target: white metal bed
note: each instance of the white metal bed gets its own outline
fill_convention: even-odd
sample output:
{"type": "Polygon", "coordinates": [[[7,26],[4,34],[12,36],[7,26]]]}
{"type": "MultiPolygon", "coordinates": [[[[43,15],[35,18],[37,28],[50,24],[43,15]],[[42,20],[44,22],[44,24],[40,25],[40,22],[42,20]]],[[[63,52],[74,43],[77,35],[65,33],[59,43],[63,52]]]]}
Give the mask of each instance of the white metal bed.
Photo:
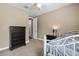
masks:
{"type": "Polygon", "coordinates": [[[52,40],[52,42],[47,43],[46,35],[44,35],[44,56],[79,56],[79,35],[74,35],[70,36],[57,40],[52,40]]]}

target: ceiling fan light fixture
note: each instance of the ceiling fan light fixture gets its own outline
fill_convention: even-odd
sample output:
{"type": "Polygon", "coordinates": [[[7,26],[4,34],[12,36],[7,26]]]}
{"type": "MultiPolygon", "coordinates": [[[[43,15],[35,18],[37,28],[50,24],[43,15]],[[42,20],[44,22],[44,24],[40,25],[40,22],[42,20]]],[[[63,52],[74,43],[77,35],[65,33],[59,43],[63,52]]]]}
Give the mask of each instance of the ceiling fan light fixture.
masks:
{"type": "Polygon", "coordinates": [[[42,6],[42,4],[38,3],[35,5],[39,8],[43,7],[42,6]]]}

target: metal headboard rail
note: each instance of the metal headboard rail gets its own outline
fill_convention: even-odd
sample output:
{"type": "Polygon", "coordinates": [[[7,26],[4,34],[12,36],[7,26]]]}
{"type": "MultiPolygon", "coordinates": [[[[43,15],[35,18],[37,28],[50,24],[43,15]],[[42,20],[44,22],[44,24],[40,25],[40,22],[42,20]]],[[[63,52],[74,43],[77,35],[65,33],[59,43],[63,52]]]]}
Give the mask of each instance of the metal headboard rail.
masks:
{"type": "MultiPolygon", "coordinates": [[[[64,41],[62,45],[52,45],[47,43],[46,34],[44,37],[44,56],[46,56],[46,46],[49,45],[50,47],[50,54],[52,54],[52,48],[54,47],[63,46],[64,48],[64,56],[68,54],[65,53],[65,47],[66,45],[70,45],[73,44],[74,46],[74,57],[75,55],[75,51],[76,53],[75,48],[75,43],[79,43],[79,42],[74,40],[76,38],[74,37],[79,37],[79,35],[74,35],[63,38],[59,40],[51,40],[54,42],[62,40],[66,40],[67,39],[72,38],[73,42],[67,44],[63,44],[66,42],[64,41]]],[[[55,55],[55,54],[54,53],[54,55],[55,55]]]]}

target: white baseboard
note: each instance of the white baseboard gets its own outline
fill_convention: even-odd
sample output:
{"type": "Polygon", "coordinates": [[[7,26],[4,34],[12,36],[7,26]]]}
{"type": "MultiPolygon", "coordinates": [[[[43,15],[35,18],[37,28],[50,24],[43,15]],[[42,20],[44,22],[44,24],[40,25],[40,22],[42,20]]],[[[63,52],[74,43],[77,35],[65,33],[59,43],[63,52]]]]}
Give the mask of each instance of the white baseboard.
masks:
{"type": "MultiPolygon", "coordinates": [[[[3,51],[9,49],[9,45],[8,47],[0,48],[0,51],[3,51]]],[[[28,41],[30,40],[26,41],[26,44],[30,42],[28,41]]]]}
{"type": "Polygon", "coordinates": [[[26,44],[30,42],[28,41],[30,40],[26,41],[26,44]]]}
{"type": "Polygon", "coordinates": [[[38,38],[36,39],[43,41],[44,41],[44,39],[38,38]]]}
{"type": "Polygon", "coordinates": [[[0,48],[0,51],[3,51],[9,49],[9,45],[8,47],[0,48]]]}

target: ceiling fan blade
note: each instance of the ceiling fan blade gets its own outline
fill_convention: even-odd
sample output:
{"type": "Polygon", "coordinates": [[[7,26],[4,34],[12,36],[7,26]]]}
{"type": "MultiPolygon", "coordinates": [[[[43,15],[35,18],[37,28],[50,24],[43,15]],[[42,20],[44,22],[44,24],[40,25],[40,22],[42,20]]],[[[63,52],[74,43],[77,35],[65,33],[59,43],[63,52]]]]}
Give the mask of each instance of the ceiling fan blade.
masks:
{"type": "Polygon", "coordinates": [[[28,6],[24,6],[24,8],[30,8],[28,6]]]}
{"type": "MultiPolygon", "coordinates": [[[[41,9],[38,5],[37,7],[37,3],[34,3],[31,7],[27,6],[24,6],[24,8],[28,9],[29,8],[31,10],[40,11],[41,9]]],[[[43,7],[43,6],[42,5],[42,7],[43,7]]]]}

